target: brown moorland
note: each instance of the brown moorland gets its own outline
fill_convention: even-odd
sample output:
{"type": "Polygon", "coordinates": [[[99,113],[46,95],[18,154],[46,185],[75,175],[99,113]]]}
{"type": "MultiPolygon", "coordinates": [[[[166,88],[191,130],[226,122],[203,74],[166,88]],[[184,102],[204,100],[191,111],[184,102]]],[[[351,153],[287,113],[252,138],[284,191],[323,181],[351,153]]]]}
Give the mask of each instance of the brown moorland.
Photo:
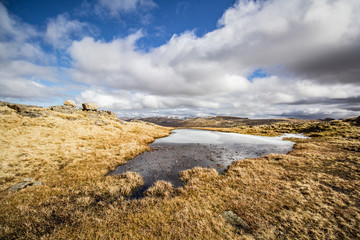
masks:
{"type": "Polygon", "coordinates": [[[211,129],[216,130],[276,136],[284,132],[303,132],[313,138],[307,139],[291,139],[297,144],[289,154],[272,154],[256,159],[248,159],[234,162],[223,176],[212,169],[196,168],[181,172],[181,179],[187,183],[183,188],[175,189],[167,182],[159,181],[150,188],[144,198],[137,200],[128,200],[129,192],[144,183],[138,174],[129,172],[120,176],[106,176],[108,172],[138,154],[149,149],[148,144],[156,138],[168,135],[171,129],[142,122],[122,122],[113,117],[78,111],[70,114],[43,109],[32,109],[33,114],[22,114],[4,105],[0,109],[0,137],[1,141],[0,164],[0,239],[7,239],[360,239],[360,128],[353,119],[327,122],[276,123],[251,127],[245,126],[211,129]],[[247,223],[250,228],[244,229],[232,225],[223,218],[222,213],[230,209],[247,223]],[[8,191],[9,187],[22,181],[25,178],[31,178],[43,184],[30,186],[18,191],[8,191]]]}
{"type": "Polygon", "coordinates": [[[125,119],[128,121],[138,121],[138,120],[146,122],[154,123],[161,126],[180,128],[202,128],[206,127],[217,128],[231,128],[243,126],[246,127],[251,127],[261,125],[268,125],[278,123],[300,123],[313,122],[313,120],[299,119],[286,118],[264,119],[252,119],[236,117],[226,116],[217,116],[213,117],[202,117],[182,119],[178,118],[164,117],[151,117],[145,118],[125,119]]]}

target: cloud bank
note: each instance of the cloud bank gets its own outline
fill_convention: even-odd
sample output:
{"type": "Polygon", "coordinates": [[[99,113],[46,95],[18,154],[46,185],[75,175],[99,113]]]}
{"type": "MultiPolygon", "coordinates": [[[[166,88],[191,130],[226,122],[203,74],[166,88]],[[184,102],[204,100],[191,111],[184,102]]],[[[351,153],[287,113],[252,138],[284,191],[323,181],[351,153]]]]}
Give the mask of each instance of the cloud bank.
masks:
{"type": "Polygon", "coordinates": [[[329,104],[318,99],[345,99],[359,96],[359,74],[360,66],[359,41],[360,19],[359,15],[360,1],[292,1],[279,0],[259,2],[240,1],[231,8],[227,10],[219,21],[219,28],[199,38],[194,32],[186,32],[180,35],[175,35],[164,45],[145,53],[136,48],[136,41],[142,37],[141,31],[124,39],[117,39],[111,42],[96,41],[92,38],[87,38],[74,42],[69,51],[74,62],[73,77],[76,81],[88,83],[92,88],[81,94],[78,99],[88,100],[92,98],[107,99],[111,96],[112,101],[103,101],[105,106],[120,110],[139,109],[158,109],[169,110],[175,108],[189,108],[190,113],[195,108],[203,108],[208,112],[236,114],[256,116],[277,115],[287,115],[301,111],[302,115],[353,114],[334,103],[329,104]],[[250,80],[246,77],[259,68],[266,70],[268,77],[250,80]],[[299,104],[305,100],[312,103],[313,107],[309,109],[309,104],[299,104]]]}
{"type": "MultiPolygon", "coordinates": [[[[89,25],[62,15],[48,22],[48,27],[44,36],[47,42],[55,47],[64,49],[71,62],[71,66],[67,70],[73,83],[88,86],[75,97],[78,102],[95,101],[103,108],[109,108],[123,115],[133,116],[164,115],[232,115],[248,117],[304,117],[317,118],[328,117],[341,118],[359,114],[360,96],[360,4],[359,0],[292,0],[253,1],[241,0],[225,12],[218,22],[218,28],[200,37],[192,30],[173,36],[167,43],[159,47],[144,51],[137,47],[137,42],[145,35],[141,29],[125,38],[116,38],[109,42],[96,38],[88,29],[89,25]],[[76,41],[72,35],[76,32],[83,32],[76,41]],[[259,69],[267,74],[260,76],[254,75],[259,69]]],[[[37,32],[29,27],[27,32],[18,31],[17,21],[7,15],[0,28],[15,39],[16,47],[11,47],[2,61],[9,65],[16,65],[19,58],[29,58],[44,55],[39,46],[31,45],[24,49],[28,38],[36,36],[37,32]]],[[[132,11],[140,7],[154,7],[153,1],[111,1],[101,0],[97,3],[111,15],[132,11]]],[[[23,77],[28,74],[41,78],[52,79],[51,67],[36,66],[40,69],[26,73],[15,71],[13,76],[6,70],[0,68],[0,74],[20,84],[25,83],[41,92],[43,86],[32,85],[34,81],[23,77]]],[[[1,80],[3,90],[0,95],[4,96],[12,91],[7,81],[1,80]]],[[[14,45],[14,42],[1,39],[1,45],[14,45]]],[[[0,11],[7,13],[5,8],[0,4],[0,11]]],[[[42,93],[33,91],[35,95],[42,93]]]]}

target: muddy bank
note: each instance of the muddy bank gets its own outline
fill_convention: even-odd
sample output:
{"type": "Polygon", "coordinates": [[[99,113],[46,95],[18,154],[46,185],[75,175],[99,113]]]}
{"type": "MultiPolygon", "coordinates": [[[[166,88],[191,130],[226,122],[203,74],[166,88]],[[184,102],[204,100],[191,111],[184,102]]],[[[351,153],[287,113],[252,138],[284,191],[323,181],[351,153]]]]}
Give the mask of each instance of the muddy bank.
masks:
{"type": "Polygon", "coordinates": [[[178,176],[180,172],[197,166],[204,167],[214,168],[222,174],[232,162],[247,158],[256,158],[271,153],[288,153],[292,148],[294,143],[289,141],[283,141],[281,137],[265,137],[239,134],[187,129],[177,129],[168,137],[156,140],[151,146],[152,150],[142,154],[129,161],[125,164],[118,167],[109,175],[120,174],[130,171],[139,173],[144,179],[145,185],[134,194],[133,197],[141,197],[144,191],[149,188],[152,184],[158,180],[163,180],[171,182],[176,188],[183,185],[178,176]]]}

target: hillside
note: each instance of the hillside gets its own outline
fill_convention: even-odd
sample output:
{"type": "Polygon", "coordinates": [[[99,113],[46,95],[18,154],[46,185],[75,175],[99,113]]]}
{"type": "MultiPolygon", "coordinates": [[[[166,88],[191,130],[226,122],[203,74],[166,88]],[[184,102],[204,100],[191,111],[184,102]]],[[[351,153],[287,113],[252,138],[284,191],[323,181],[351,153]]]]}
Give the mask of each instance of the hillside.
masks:
{"type": "Polygon", "coordinates": [[[304,123],[309,122],[312,120],[292,119],[281,118],[275,119],[252,119],[235,117],[225,116],[217,116],[215,117],[209,117],[189,118],[185,119],[162,117],[154,117],[142,118],[136,119],[142,121],[154,123],[161,126],[174,127],[188,128],[199,127],[206,127],[229,128],[243,126],[249,126],[268,125],[278,123],[304,123]]]}
{"type": "Polygon", "coordinates": [[[124,122],[108,111],[87,111],[61,106],[50,108],[1,103],[0,110],[0,239],[360,239],[360,231],[360,128],[355,119],[325,122],[280,122],[249,127],[244,125],[225,128],[208,128],[214,130],[275,136],[283,132],[304,132],[311,139],[292,139],[296,144],[294,150],[287,154],[272,154],[259,158],[234,162],[223,176],[212,169],[196,168],[182,172],[180,177],[185,183],[184,187],[175,190],[170,184],[160,181],[150,188],[145,198],[134,200],[127,198],[132,190],[143,184],[143,180],[138,174],[129,172],[120,176],[107,176],[108,172],[149,148],[148,144],[156,138],[168,135],[172,129],[144,122],[124,122]],[[23,189],[15,190],[13,186],[21,183],[28,183],[23,189]],[[228,219],[234,215],[233,221],[228,219]]]}

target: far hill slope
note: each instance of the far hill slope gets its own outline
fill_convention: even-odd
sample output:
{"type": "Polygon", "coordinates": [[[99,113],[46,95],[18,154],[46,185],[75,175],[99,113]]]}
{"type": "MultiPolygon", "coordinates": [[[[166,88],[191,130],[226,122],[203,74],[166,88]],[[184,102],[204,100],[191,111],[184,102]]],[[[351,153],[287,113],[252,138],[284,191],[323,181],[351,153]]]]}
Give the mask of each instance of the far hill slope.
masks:
{"type": "Polygon", "coordinates": [[[159,117],[139,118],[137,120],[154,123],[162,126],[175,127],[187,128],[188,127],[206,127],[227,128],[243,126],[249,126],[268,125],[276,123],[303,123],[310,122],[313,120],[291,119],[284,118],[272,119],[252,119],[235,117],[227,116],[218,116],[214,117],[208,117],[190,118],[184,119],[163,117],[159,117]]]}

